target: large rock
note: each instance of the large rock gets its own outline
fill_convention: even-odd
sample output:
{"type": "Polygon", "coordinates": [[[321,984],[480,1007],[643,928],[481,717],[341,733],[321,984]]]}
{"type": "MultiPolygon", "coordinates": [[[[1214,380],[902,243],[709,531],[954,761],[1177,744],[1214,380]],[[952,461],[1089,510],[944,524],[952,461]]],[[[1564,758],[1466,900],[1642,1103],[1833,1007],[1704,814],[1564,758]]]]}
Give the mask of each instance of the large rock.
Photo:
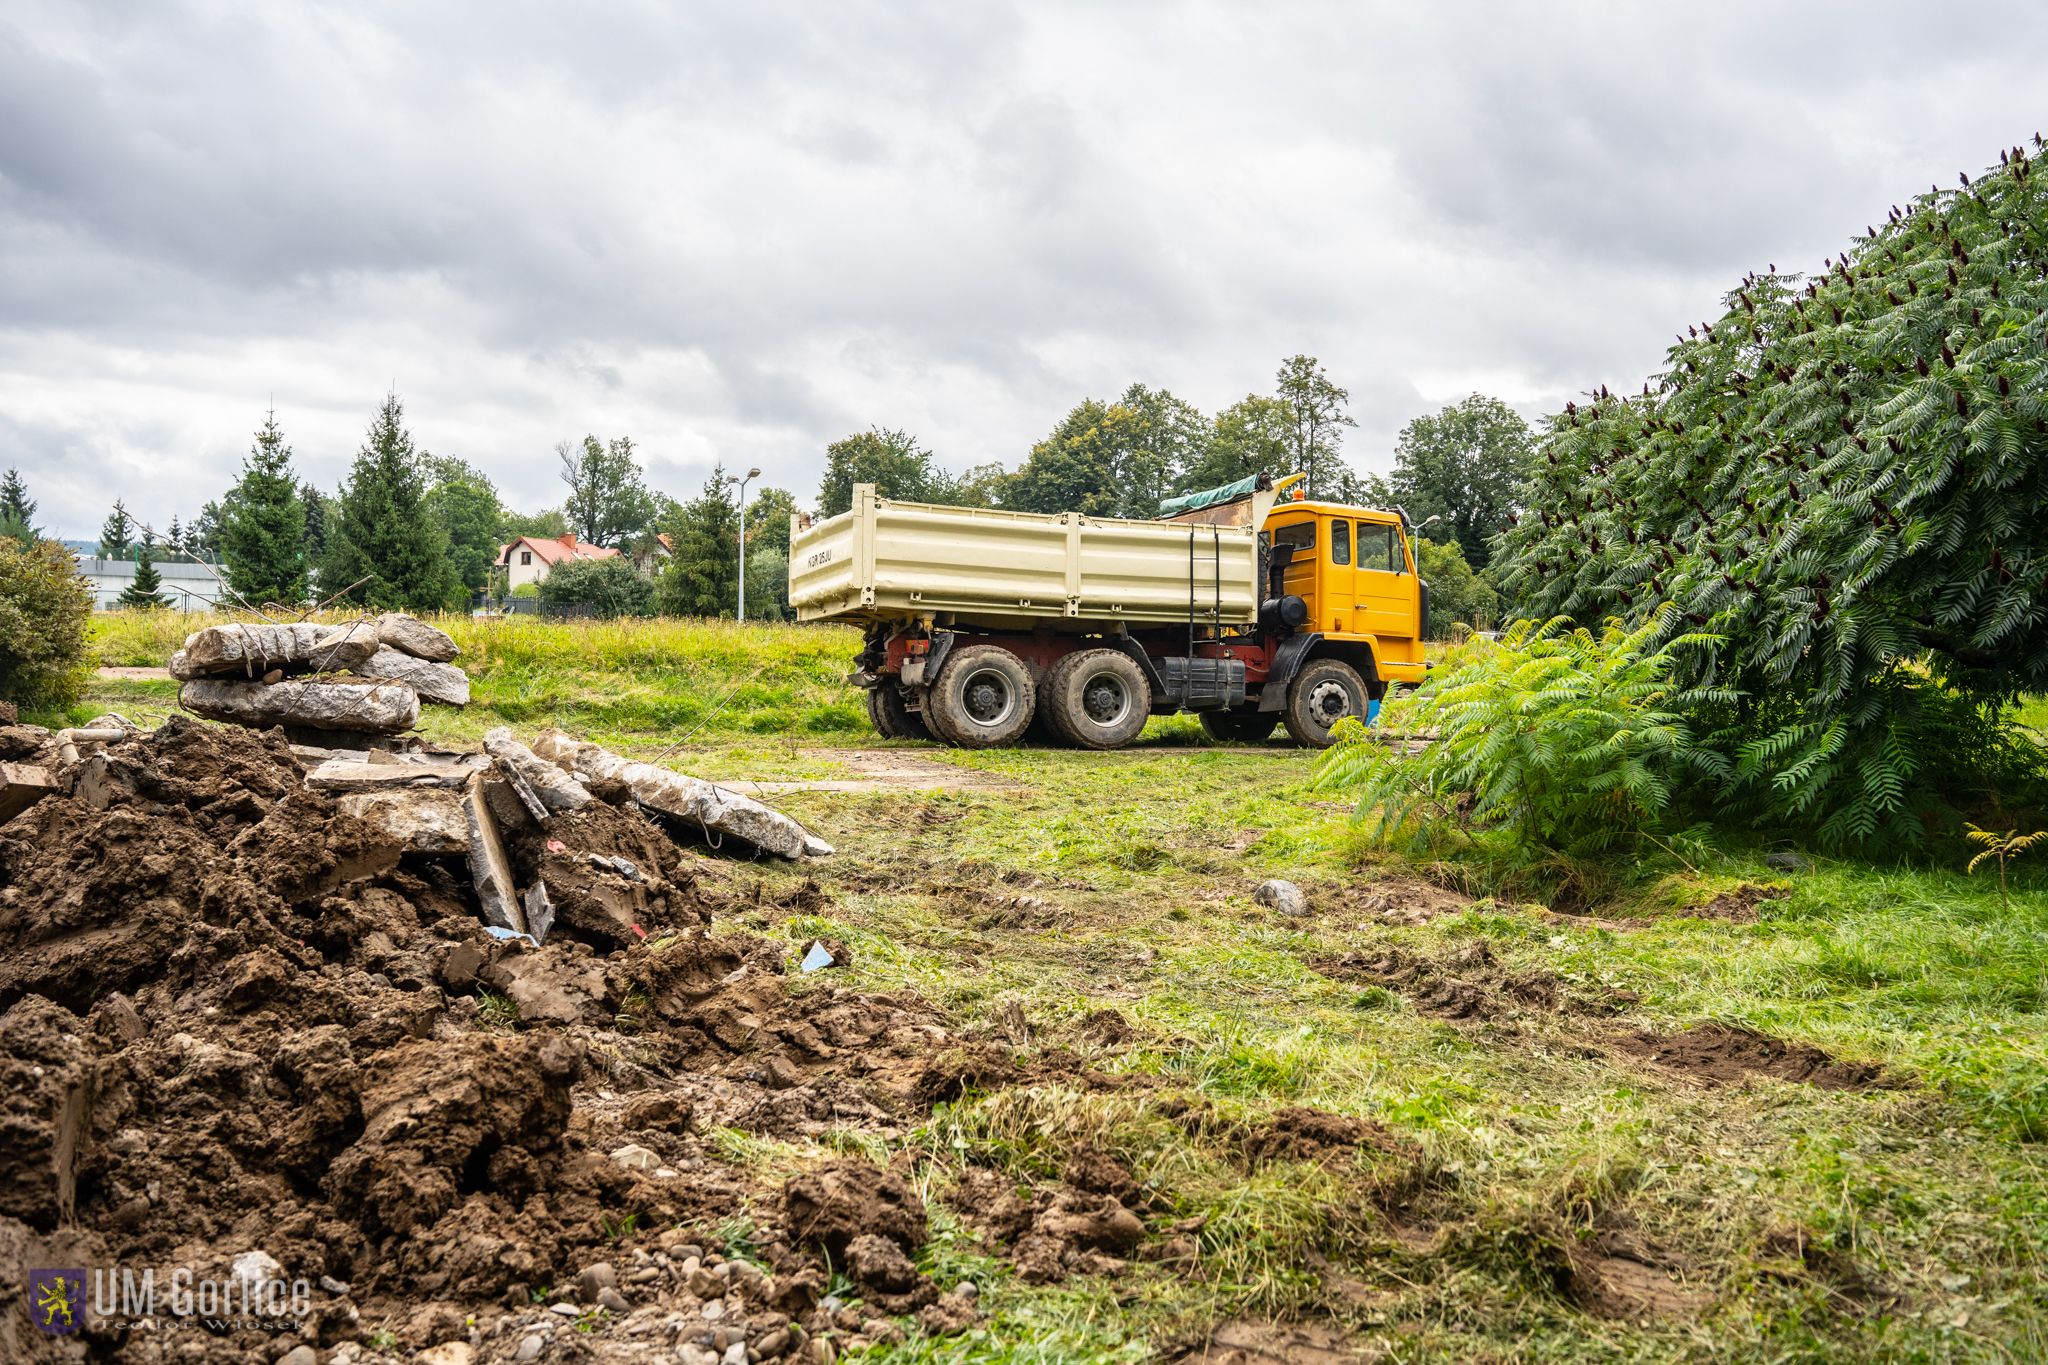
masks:
{"type": "Polygon", "coordinates": [[[620,786],[642,805],[715,835],[735,837],[761,850],[789,858],[829,855],[834,850],[791,818],[751,798],[652,764],[625,760],[597,746],[552,729],[540,734],[532,751],[589,782],[620,786]]]}
{"type": "Polygon", "coordinates": [[[261,728],[278,725],[337,731],[397,733],[414,727],[419,719],[419,698],[411,687],[398,683],[330,680],[287,680],[274,684],[203,679],[186,682],[180,693],[180,704],[187,710],[206,717],[261,728]]]}
{"type": "Polygon", "coordinates": [[[423,660],[445,663],[457,657],[460,651],[453,639],[443,631],[404,613],[385,613],[377,619],[377,633],[383,645],[423,660]]]}
{"type": "Polygon", "coordinates": [[[379,648],[351,670],[360,676],[385,679],[404,683],[413,688],[423,700],[461,706],[470,701],[470,681],[462,669],[443,663],[429,662],[388,646],[379,648]]]}
{"type": "Polygon", "coordinates": [[[433,787],[347,793],[336,800],[338,808],[362,821],[376,837],[398,844],[409,852],[437,855],[467,854],[470,846],[467,814],[461,791],[433,787]]]}
{"type": "Polygon", "coordinates": [[[168,671],[179,680],[238,676],[256,679],[276,668],[287,673],[351,671],[374,655],[379,647],[378,631],[371,623],[359,621],[332,626],[310,622],[280,625],[232,623],[204,628],[189,635],[182,648],[172,655],[168,671]]]}
{"type": "Polygon", "coordinates": [[[515,889],[511,867],[496,820],[485,796],[485,775],[478,772],[471,777],[462,799],[467,828],[469,864],[484,920],[488,925],[522,934],[529,933],[522,903],[515,889]]]}
{"type": "Polygon", "coordinates": [[[514,738],[509,727],[498,727],[486,732],[483,743],[486,753],[526,782],[550,814],[562,814],[578,809],[593,799],[581,782],[555,763],[545,760],[514,738]]]}

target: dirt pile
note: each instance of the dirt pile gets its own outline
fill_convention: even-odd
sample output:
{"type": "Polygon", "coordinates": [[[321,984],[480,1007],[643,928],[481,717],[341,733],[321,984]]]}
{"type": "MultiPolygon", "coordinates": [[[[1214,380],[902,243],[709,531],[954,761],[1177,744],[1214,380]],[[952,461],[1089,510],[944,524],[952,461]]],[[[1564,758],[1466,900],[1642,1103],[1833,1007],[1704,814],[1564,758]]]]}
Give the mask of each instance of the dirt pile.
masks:
{"type": "Polygon", "coordinates": [[[1837,1090],[1864,1090],[1884,1087],[1891,1083],[1877,1065],[1841,1061],[1810,1045],[1778,1039],[1737,1025],[1707,1022],[1673,1034],[1639,1032],[1621,1035],[1612,1040],[1618,1051],[1707,1085],[1733,1085],[1755,1074],[1837,1090]]]}
{"type": "MultiPolygon", "coordinates": [[[[407,848],[347,809],[348,795],[314,789],[284,735],[180,720],[106,744],[59,771],[61,789],[0,827],[0,1277],[11,1335],[25,1266],[182,1267],[221,1277],[254,1252],[315,1287],[304,1318],[223,1326],[207,1349],[221,1357],[270,1361],[302,1341],[343,1360],[454,1343],[481,1359],[580,1358],[576,1327],[606,1330],[606,1359],[806,1359],[820,1334],[873,1342],[899,1330],[877,1313],[916,1311],[934,1332],[974,1322],[972,1295],[940,1292],[911,1260],[924,1239],[923,1207],[893,1174],[853,1163],[832,1170],[841,1205],[729,1164],[702,1135],[717,1127],[796,1136],[854,1122],[896,1132],[945,1094],[1008,1074],[995,1050],[962,1049],[930,1006],[912,997],[872,997],[785,976],[786,945],[708,928],[729,897],[716,866],[685,851],[637,807],[601,802],[508,828],[502,852],[515,884],[544,888],[556,918],[543,943],[487,929],[467,858],[407,848]],[[866,1307],[826,1298],[825,1255],[854,1280],[866,1307]],[[745,1218],[753,1227],[743,1248],[691,1230],[745,1218]]],[[[90,1316],[82,1337],[0,1340],[6,1358],[174,1359],[204,1328],[149,1333],[90,1316]]],[[[1134,1216],[1105,1237],[1133,1243],[1134,1216]]]]}

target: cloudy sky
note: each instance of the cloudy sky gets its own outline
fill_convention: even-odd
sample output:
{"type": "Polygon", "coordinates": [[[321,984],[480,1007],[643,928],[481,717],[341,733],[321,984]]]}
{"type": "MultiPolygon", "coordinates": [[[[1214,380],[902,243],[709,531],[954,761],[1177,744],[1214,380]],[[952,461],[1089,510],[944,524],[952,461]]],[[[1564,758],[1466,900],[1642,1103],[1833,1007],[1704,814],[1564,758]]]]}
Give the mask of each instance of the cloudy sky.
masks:
{"type": "Polygon", "coordinates": [[[1269,385],[1282,355],[1315,353],[1353,394],[1355,464],[1384,469],[1403,422],[1476,388],[1536,416],[1593,384],[1640,385],[1671,337],[1751,267],[1811,268],[1909,193],[1977,169],[2048,121],[2038,76],[2048,11],[2028,5],[1526,4],[811,3],[56,3],[10,0],[0,11],[0,465],[19,465],[57,534],[93,536],[114,495],[160,526],[221,492],[273,402],[306,478],[338,483],[383,392],[395,385],[420,444],[476,462],[524,510],[559,501],[552,446],[587,431],[636,439],[655,485],[687,497],[719,458],[811,495],[827,441],[874,424],[910,428],[952,465],[1018,460],[1071,404],[1143,380],[1212,410],[1269,385]]]}

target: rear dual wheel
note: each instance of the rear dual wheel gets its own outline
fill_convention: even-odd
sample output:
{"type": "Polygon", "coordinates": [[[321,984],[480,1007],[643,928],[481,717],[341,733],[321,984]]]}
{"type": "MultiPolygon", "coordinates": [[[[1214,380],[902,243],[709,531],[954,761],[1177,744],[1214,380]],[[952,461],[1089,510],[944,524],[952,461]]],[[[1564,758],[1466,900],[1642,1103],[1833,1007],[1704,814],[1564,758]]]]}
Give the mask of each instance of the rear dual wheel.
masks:
{"type": "Polygon", "coordinates": [[[1016,655],[997,645],[969,645],[954,649],[927,690],[923,715],[932,732],[958,747],[978,749],[1016,744],[1030,727],[1038,693],[1028,669],[1016,655]]]}
{"type": "Polygon", "coordinates": [[[1150,711],[1152,697],[1149,682],[1137,662],[1119,650],[1101,648],[1076,651],[1063,657],[1046,672],[1040,691],[1041,705],[1050,720],[1051,728],[1064,740],[1079,747],[1101,750],[1120,748],[1134,740],[1142,730],[1150,711]]]}

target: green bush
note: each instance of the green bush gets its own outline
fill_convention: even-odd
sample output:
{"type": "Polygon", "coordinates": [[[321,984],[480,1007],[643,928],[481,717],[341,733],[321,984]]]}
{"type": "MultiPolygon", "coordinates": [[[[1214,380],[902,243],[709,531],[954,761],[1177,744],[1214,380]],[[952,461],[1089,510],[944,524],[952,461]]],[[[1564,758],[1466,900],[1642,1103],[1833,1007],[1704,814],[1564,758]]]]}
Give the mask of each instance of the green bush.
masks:
{"type": "Polygon", "coordinates": [[[1473,569],[1456,541],[1440,544],[1421,537],[1417,545],[1418,570],[1430,589],[1430,619],[1424,626],[1430,639],[1447,639],[1455,622],[1476,630],[1492,628],[1500,618],[1499,596],[1491,585],[1473,569]]]}
{"type": "Polygon", "coordinates": [[[529,582],[518,585],[511,589],[508,595],[512,598],[521,600],[537,598],[541,595],[537,584],[529,582]]]}
{"type": "Polygon", "coordinates": [[[653,585],[636,572],[630,560],[621,555],[599,560],[571,560],[553,566],[538,588],[543,608],[563,606],[586,607],[605,617],[653,615],[653,585]]]}
{"type": "Polygon", "coordinates": [[[87,676],[86,626],[91,610],[91,594],[70,552],[58,542],[44,540],[28,544],[12,538],[0,538],[0,698],[24,705],[67,706],[82,694],[87,676]]]}
{"type": "Polygon", "coordinates": [[[1388,728],[1397,738],[1404,731],[1427,731],[1434,739],[1415,755],[1352,722],[1318,764],[1317,785],[1357,791],[1356,819],[1370,822],[1377,841],[1420,848],[1460,830],[1468,838],[1503,838],[1521,863],[1555,855],[1580,860],[1627,847],[1662,823],[1684,778],[1699,772],[1719,776],[1728,769],[1725,760],[1697,746],[1680,714],[1683,705],[1715,697],[1674,695],[1675,652],[1711,641],[1685,635],[1657,649],[1652,643],[1663,623],[1655,617],[1631,632],[1611,622],[1599,635],[1557,619],[1543,626],[1520,622],[1495,643],[1476,641],[1455,652],[1420,691],[1389,709],[1388,728]]]}

